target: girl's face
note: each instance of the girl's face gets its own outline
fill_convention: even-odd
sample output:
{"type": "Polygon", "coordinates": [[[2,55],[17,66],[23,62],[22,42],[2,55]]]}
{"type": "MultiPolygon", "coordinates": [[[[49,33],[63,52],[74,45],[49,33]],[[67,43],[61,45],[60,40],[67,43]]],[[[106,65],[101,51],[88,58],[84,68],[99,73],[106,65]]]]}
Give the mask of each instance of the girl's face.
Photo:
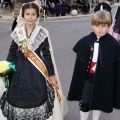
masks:
{"type": "Polygon", "coordinates": [[[29,9],[25,9],[24,14],[24,18],[27,26],[34,26],[37,19],[37,14],[35,9],[31,8],[29,9]]]}
{"type": "Polygon", "coordinates": [[[109,28],[107,24],[102,24],[98,25],[92,25],[93,30],[96,35],[100,37],[104,36],[104,35],[108,32],[109,28]]]}
{"type": "Polygon", "coordinates": [[[99,3],[103,3],[105,1],[103,0],[99,0],[99,3]]]}

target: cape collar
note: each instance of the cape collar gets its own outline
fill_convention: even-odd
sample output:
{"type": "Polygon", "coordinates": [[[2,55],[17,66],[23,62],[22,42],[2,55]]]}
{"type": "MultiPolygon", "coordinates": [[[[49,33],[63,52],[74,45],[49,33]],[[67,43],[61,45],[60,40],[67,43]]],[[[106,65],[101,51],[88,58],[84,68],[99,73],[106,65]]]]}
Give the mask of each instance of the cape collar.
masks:
{"type": "MultiPolygon", "coordinates": [[[[94,43],[97,39],[97,37],[95,33],[93,31],[91,34],[90,32],[90,36],[94,41],[94,43]]],[[[110,35],[107,33],[105,35],[99,38],[99,41],[106,40],[107,41],[109,39],[105,39],[110,35]]]]}

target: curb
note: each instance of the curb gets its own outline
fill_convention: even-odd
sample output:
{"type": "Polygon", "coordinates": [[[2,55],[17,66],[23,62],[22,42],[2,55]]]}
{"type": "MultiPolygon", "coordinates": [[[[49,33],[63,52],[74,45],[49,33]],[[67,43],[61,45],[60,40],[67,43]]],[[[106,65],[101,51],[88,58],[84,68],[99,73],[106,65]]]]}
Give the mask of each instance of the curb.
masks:
{"type": "Polygon", "coordinates": [[[49,17],[44,20],[44,18],[41,19],[41,21],[45,21],[43,22],[48,21],[61,20],[75,19],[84,18],[89,17],[93,14],[90,14],[86,15],[78,15],[74,16],[70,15],[57,17],[49,17]]]}
{"type": "MultiPolygon", "coordinates": [[[[76,16],[69,15],[65,16],[53,17],[49,17],[45,18],[45,21],[44,18],[40,18],[40,21],[44,22],[47,21],[62,20],[74,19],[83,18],[89,17],[93,14],[84,15],[80,15],[80,14],[76,16]]],[[[11,22],[15,19],[11,16],[4,16],[0,15],[0,23],[1,21],[4,22],[11,22]]]]}

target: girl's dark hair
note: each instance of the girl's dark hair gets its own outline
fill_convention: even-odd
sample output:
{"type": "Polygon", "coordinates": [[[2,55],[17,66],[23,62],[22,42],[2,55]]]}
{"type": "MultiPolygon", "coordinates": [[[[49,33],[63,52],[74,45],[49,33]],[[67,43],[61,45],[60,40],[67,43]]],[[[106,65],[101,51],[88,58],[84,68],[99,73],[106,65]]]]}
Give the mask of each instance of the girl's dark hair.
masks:
{"type": "Polygon", "coordinates": [[[27,3],[26,4],[22,6],[22,16],[24,19],[24,15],[25,9],[30,9],[31,8],[35,9],[37,14],[37,19],[39,17],[39,13],[40,11],[38,5],[34,3],[29,2],[27,3]]]}

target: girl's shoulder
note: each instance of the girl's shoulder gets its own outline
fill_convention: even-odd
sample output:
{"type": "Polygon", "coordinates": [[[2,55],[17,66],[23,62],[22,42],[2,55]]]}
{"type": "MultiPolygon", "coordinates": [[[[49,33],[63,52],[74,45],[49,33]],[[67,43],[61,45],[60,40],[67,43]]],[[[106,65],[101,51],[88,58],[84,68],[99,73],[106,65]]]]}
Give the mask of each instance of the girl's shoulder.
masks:
{"type": "Polygon", "coordinates": [[[38,33],[44,33],[49,34],[49,31],[45,28],[38,24],[36,27],[36,30],[40,32],[38,33]]]}

